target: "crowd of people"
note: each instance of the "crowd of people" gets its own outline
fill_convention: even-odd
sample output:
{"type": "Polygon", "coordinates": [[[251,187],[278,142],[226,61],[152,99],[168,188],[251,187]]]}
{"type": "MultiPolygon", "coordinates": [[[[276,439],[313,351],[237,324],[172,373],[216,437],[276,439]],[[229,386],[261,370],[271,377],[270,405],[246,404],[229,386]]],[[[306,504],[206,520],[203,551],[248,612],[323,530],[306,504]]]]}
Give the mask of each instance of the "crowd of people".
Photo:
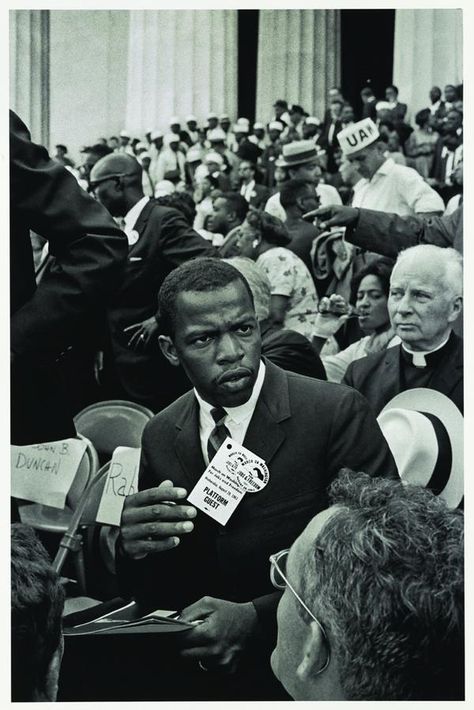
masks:
{"type": "MultiPolygon", "coordinates": [[[[362,89],[360,116],[337,87],[330,88],[324,117],[311,116],[303,107],[276,100],[266,123],[209,113],[204,125],[194,116],[170,118],[168,133],[153,129],[140,138],[126,131],[83,148],[78,166],[60,144],[53,157],[32,142],[23,121],[11,112],[12,444],[27,445],[75,436],[73,416],[93,402],[121,399],[145,406],[155,414],[143,432],[138,492],[125,498],[114,554],[117,590],[123,598],[136,600],[142,609],[175,609],[195,627],[181,634],[175,672],[196,699],[442,700],[463,698],[463,476],[459,434],[463,422],[462,259],[463,114],[461,86],[431,87],[428,106],[412,117],[392,84],[379,101],[369,86],[362,89]],[[244,495],[226,525],[218,522],[195,500],[201,479],[223,452],[228,437],[252,455],[262,478],[255,493],[244,495]]],[[[12,526],[13,666],[39,632],[28,686],[15,675],[14,699],[54,699],[62,650],[60,624],[63,596],[39,543],[18,522],[12,526]],[[43,606],[41,625],[28,615],[33,604],[43,606]]],[[[135,699],[161,699],[150,678],[134,680],[135,699]]]]}

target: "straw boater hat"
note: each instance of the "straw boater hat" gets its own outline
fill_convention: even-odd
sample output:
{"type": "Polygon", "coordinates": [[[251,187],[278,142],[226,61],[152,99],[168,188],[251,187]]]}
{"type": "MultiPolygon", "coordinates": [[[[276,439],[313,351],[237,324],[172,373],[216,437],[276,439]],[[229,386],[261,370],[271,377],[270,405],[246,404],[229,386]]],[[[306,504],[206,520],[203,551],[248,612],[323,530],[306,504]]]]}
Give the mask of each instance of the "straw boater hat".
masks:
{"type": "Polygon", "coordinates": [[[395,460],[401,478],[404,482],[429,488],[452,508],[458,507],[463,498],[463,416],[457,407],[446,395],[428,388],[414,388],[398,394],[387,404],[377,418],[379,424],[395,460]]]}
{"type": "Polygon", "coordinates": [[[346,157],[374,143],[380,136],[377,126],[369,117],[352,124],[338,133],[337,138],[343,153],[346,157]]]}
{"type": "Polygon", "coordinates": [[[276,165],[280,167],[291,167],[314,161],[318,156],[314,141],[310,140],[302,140],[300,141],[295,141],[284,145],[282,151],[282,156],[276,161],[276,165]]]}

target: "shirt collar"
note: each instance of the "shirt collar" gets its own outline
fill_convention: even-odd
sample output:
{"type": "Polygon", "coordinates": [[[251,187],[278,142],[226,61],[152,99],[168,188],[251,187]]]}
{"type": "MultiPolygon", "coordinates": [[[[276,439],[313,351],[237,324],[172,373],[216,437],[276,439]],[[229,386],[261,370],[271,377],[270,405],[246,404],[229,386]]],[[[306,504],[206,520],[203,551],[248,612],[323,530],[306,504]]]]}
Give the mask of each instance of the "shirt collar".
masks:
{"type": "Polygon", "coordinates": [[[428,356],[444,348],[450,337],[451,332],[450,330],[447,337],[443,340],[441,344],[431,350],[427,351],[413,351],[402,342],[402,349],[411,356],[412,363],[417,367],[424,367],[428,364],[427,361],[428,356]]]}
{"type": "Polygon", "coordinates": [[[124,230],[128,238],[129,238],[138,219],[143,209],[150,199],[148,196],[145,196],[135,204],[127,213],[124,218],[124,230]]]}
{"type": "MultiPolygon", "coordinates": [[[[229,419],[239,424],[252,415],[262,388],[265,376],[266,368],[264,362],[260,361],[259,369],[250,398],[244,404],[234,407],[222,407],[226,412],[229,419]]],[[[201,397],[194,387],[194,392],[200,408],[204,414],[210,417],[210,413],[214,406],[210,404],[201,397]]]]}
{"type": "Polygon", "coordinates": [[[382,175],[387,175],[392,171],[395,166],[395,161],[391,158],[387,158],[378,169],[373,176],[372,179],[377,176],[382,175]]]}

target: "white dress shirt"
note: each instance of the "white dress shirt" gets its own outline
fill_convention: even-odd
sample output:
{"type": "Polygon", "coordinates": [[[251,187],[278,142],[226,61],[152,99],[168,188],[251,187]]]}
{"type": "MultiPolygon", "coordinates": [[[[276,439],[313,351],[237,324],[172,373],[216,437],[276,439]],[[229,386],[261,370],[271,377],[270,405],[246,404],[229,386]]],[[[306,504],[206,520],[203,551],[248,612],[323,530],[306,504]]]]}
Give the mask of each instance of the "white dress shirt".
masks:
{"type": "MultiPolygon", "coordinates": [[[[234,407],[223,407],[227,414],[223,423],[229,431],[232,439],[242,445],[263,385],[266,369],[263,361],[260,361],[259,371],[250,397],[244,404],[234,407]]],[[[215,427],[215,422],[211,414],[211,410],[215,407],[204,400],[194,388],[194,393],[199,405],[199,417],[200,439],[202,452],[205,463],[208,465],[209,461],[207,450],[209,436],[215,427]]]]}
{"type": "Polygon", "coordinates": [[[254,191],[255,184],[255,180],[251,180],[248,184],[242,184],[240,191],[240,194],[245,198],[248,203],[250,203],[250,200],[254,191]]]}
{"type": "Polygon", "coordinates": [[[124,217],[124,225],[123,230],[127,237],[129,246],[131,246],[137,242],[139,237],[138,233],[134,229],[136,223],[143,209],[150,199],[148,196],[145,196],[135,204],[124,217]]]}
{"type": "Polygon", "coordinates": [[[353,197],[352,206],[375,210],[395,213],[401,216],[413,215],[417,213],[435,212],[444,213],[444,203],[439,194],[428,185],[417,171],[411,168],[396,164],[392,159],[388,158],[375,173],[370,180],[365,179],[361,181],[353,197]]]}

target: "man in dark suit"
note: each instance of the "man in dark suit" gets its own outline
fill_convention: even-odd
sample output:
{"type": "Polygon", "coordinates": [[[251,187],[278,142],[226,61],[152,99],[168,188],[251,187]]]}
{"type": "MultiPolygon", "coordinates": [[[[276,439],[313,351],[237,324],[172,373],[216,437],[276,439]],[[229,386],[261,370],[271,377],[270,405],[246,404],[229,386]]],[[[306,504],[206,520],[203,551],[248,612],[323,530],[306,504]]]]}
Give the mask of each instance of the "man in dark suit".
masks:
{"type": "Polygon", "coordinates": [[[183,621],[203,620],[195,628],[181,635],[182,658],[193,659],[212,672],[206,679],[208,699],[282,698],[272,683],[268,658],[276,637],[275,608],[279,597],[273,594],[268,572],[268,555],[293,541],[313,515],[327,506],[327,486],[342,466],[349,465],[379,475],[396,476],[393,460],[365,400],[351,389],[286,372],[261,358],[261,340],[249,286],[237,270],[215,259],[200,259],[177,268],[164,282],[159,295],[160,346],[172,365],[182,365],[195,388],[155,417],[144,430],[138,493],[125,499],[119,542],[118,569],[123,589],[148,607],[180,608],[183,621]],[[267,484],[260,492],[245,496],[225,527],[184,502],[227,434],[265,461],[270,473],[267,484]],[[238,670],[234,676],[219,676],[218,672],[238,670]]]}
{"type": "Polygon", "coordinates": [[[284,183],[280,193],[280,202],[286,213],[285,225],[291,238],[288,248],[301,258],[313,276],[313,265],[311,257],[311,251],[313,244],[319,233],[318,228],[302,219],[302,215],[315,208],[319,205],[319,198],[311,184],[301,179],[293,179],[284,183]]]}
{"type": "Polygon", "coordinates": [[[398,101],[398,96],[399,92],[397,86],[391,85],[385,89],[385,96],[390,105],[390,119],[395,126],[404,122],[407,110],[407,105],[398,101]]]}
{"type": "Polygon", "coordinates": [[[116,397],[129,399],[157,411],[167,405],[188,388],[189,384],[183,374],[171,369],[161,354],[156,337],[156,324],[153,316],[156,310],[156,301],[159,289],[166,275],[174,268],[189,259],[215,253],[211,245],[190,228],[182,214],[174,209],[161,206],[143,194],[142,183],[142,169],[138,162],[130,156],[113,154],[98,161],[91,171],[90,184],[98,199],[114,217],[123,217],[129,244],[129,251],[125,274],[119,288],[107,310],[108,330],[112,362],[108,373],[111,392],[116,397]]]}
{"type": "Polygon", "coordinates": [[[343,382],[355,388],[366,397],[376,416],[396,394],[408,389],[426,387],[439,391],[449,397],[463,412],[463,341],[451,330],[462,309],[462,257],[452,248],[445,249],[431,245],[420,245],[406,250],[399,256],[391,276],[388,306],[392,328],[402,341],[400,345],[353,362],[348,368],[343,382]]]}
{"type": "Polygon", "coordinates": [[[250,206],[259,209],[263,208],[270,196],[270,191],[267,187],[257,184],[255,178],[257,169],[255,164],[248,160],[242,160],[238,170],[241,183],[240,194],[246,199],[250,206]]]}
{"type": "Polygon", "coordinates": [[[108,213],[81,188],[70,172],[50,158],[45,148],[32,142],[28,129],[17,115],[10,111],[10,178],[11,360],[11,420],[12,442],[19,445],[56,440],[75,435],[71,409],[58,375],[57,358],[72,344],[80,340],[80,335],[120,282],[126,257],[127,245],[125,237],[108,213]],[[35,277],[30,229],[48,239],[52,265],[37,287],[35,277]]]}

